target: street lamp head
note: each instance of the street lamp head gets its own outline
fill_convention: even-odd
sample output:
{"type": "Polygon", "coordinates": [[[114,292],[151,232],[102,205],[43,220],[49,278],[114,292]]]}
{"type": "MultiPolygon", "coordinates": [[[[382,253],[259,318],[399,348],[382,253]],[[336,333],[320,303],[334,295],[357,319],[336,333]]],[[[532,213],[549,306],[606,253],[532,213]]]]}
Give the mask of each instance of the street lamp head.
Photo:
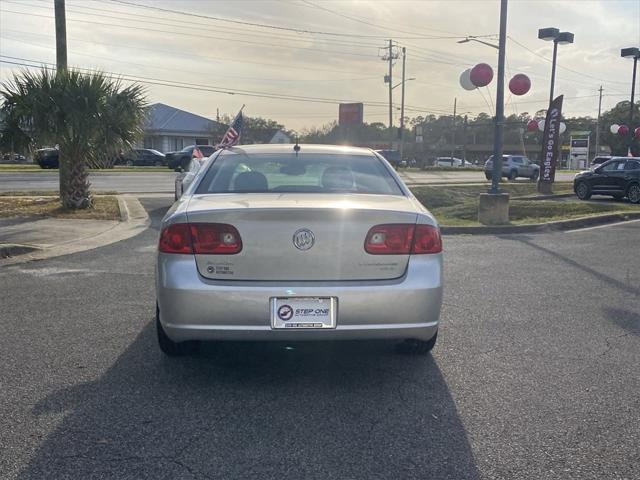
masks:
{"type": "Polygon", "coordinates": [[[640,49],[636,47],[629,47],[631,48],[627,48],[621,49],[621,57],[628,58],[640,58],[640,49]]]}
{"type": "Polygon", "coordinates": [[[559,33],[555,40],[557,43],[561,45],[570,44],[574,42],[574,34],[570,32],[562,32],[560,33],[559,33]]]}
{"type": "Polygon", "coordinates": [[[551,41],[556,39],[560,33],[559,28],[550,27],[549,28],[545,28],[539,29],[538,34],[538,38],[545,41],[551,41]]]}

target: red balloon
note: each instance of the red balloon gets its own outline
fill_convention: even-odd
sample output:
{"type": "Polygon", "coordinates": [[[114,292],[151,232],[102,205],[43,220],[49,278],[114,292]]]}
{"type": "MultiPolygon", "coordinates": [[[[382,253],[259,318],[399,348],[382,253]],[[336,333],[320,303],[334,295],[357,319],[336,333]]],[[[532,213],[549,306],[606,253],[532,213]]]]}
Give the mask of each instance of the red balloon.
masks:
{"type": "Polygon", "coordinates": [[[640,127],[639,127],[635,129],[634,134],[634,135],[636,139],[640,139],[640,127]]]}
{"type": "Polygon", "coordinates": [[[530,90],[531,86],[531,82],[528,76],[524,74],[517,74],[509,81],[509,89],[512,94],[519,96],[526,94],[530,90]]]}
{"type": "Polygon", "coordinates": [[[537,131],[538,129],[538,123],[537,121],[532,119],[527,124],[527,131],[532,132],[537,131]]]}
{"type": "Polygon", "coordinates": [[[493,77],[493,71],[490,65],[484,63],[480,63],[473,67],[470,73],[470,78],[472,83],[477,87],[483,87],[487,85],[492,81],[493,77]]]}
{"type": "Polygon", "coordinates": [[[618,135],[622,136],[626,136],[629,132],[629,128],[625,125],[620,125],[619,129],[618,130],[618,135]]]}

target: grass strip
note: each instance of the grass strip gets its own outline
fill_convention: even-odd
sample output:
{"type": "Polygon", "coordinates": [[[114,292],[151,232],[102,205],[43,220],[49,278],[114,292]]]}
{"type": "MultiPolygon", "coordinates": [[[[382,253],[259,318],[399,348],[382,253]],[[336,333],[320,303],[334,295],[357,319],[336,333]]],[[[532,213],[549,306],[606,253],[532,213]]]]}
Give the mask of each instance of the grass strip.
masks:
{"type": "Polygon", "coordinates": [[[47,196],[18,196],[14,197],[0,196],[0,217],[43,217],[104,220],[120,220],[120,212],[116,196],[109,195],[95,196],[92,207],[85,209],[66,209],[61,206],[58,196],[45,195],[47,196]]]}

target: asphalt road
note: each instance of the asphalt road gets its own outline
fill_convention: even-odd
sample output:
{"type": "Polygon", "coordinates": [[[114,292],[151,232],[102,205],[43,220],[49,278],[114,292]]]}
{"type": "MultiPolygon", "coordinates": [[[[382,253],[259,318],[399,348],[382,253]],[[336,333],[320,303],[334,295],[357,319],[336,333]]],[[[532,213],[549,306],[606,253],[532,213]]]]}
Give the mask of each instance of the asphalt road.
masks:
{"type": "MultiPolygon", "coordinates": [[[[176,174],[170,171],[160,172],[146,172],[125,173],[109,173],[99,172],[90,174],[89,178],[95,191],[114,191],[122,193],[166,193],[174,191],[174,182],[176,174]]],[[[58,171],[43,171],[22,173],[0,172],[0,191],[41,191],[58,189],[58,171]]],[[[408,184],[444,184],[467,183],[487,183],[483,172],[447,172],[409,171],[401,170],[400,174],[408,184]]],[[[558,172],[556,176],[556,181],[569,181],[573,179],[574,174],[558,172]]],[[[529,182],[525,179],[518,179],[519,182],[529,182]]]]}
{"type": "Polygon", "coordinates": [[[637,250],[640,222],[576,232],[533,235],[445,237],[447,283],[440,338],[431,358],[396,355],[388,343],[268,344],[209,344],[195,357],[167,359],[158,350],[154,335],[153,263],[158,220],[171,200],[155,198],[142,200],[154,219],[153,227],[134,238],[93,251],[0,269],[0,352],[0,478],[7,479],[400,479],[636,479],[640,477],[640,262],[637,250]]]}

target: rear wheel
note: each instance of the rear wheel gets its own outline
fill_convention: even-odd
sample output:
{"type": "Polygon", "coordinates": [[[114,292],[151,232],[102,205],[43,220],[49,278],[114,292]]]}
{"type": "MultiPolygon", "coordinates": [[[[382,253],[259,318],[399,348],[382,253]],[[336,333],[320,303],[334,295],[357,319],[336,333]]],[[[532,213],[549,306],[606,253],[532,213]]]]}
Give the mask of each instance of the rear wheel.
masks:
{"type": "Polygon", "coordinates": [[[492,176],[488,174],[485,174],[486,179],[490,181],[491,179],[492,181],[492,176]]]}
{"type": "Polygon", "coordinates": [[[195,352],[198,346],[198,342],[193,341],[181,342],[174,342],[167,336],[159,320],[159,309],[156,305],[156,326],[158,343],[161,350],[166,356],[183,356],[195,352]]]}
{"type": "Polygon", "coordinates": [[[125,166],[133,166],[134,164],[132,160],[127,160],[125,164],[127,165],[125,166]]]}
{"type": "Polygon", "coordinates": [[[635,183],[630,185],[627,191],[627,196],[630,202],[636,204],[640,204],[640,184],[635,183]]]}
{"type": "Polygon", "coordinates": [[[437,339],[437,331],[430,340],[427,341],[415,339],[407,339],[403,341],[397,345],[397,350],[399,353],[416,355],[421,354],[426,354],[430,352],[434,347],[436,343],[437,339]]]}
{"type": "Polygon", "coordinates": [[[530,178],[531,182],[535,182],[537,181],[539,177],[539,173],[538,171],[534,171],[530,178]]]}
{"type": "Polygon", "coordinates": [[[577,184],[575,190],[577,197],[581,200],[587,200],[592,197],[591,196],[591,190],[589,186],[586,182],[582,181],[577,184]]]}
{"type": "Polygon", "coordinates": [[[517,177],[517,170],[514,169],[509,172],[508,180],[515,181],[517,177]]]}

